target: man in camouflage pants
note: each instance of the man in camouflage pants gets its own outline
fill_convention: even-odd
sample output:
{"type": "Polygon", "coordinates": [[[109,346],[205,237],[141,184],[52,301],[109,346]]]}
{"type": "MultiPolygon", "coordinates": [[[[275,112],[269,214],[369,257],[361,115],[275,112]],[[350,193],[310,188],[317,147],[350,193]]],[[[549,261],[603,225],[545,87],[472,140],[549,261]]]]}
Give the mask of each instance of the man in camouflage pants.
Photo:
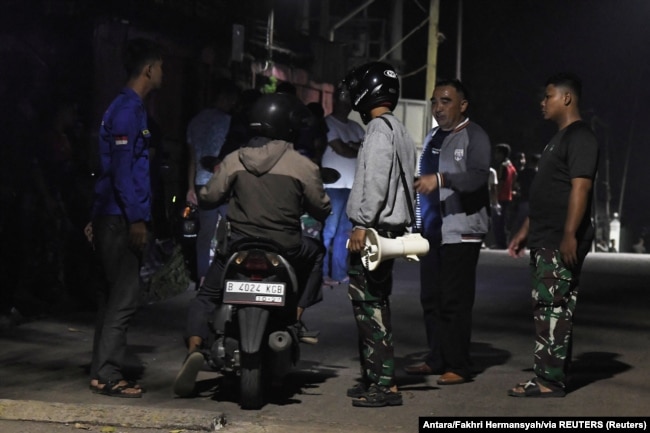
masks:
{"type": "Polygon", "coordinates": [[[350,279],[348,294],[352,302],[353,311],[359,332],[359,355],[361,364],[361,371],[364,381],[380,384],[389,387],[394,385],[394,353],[392,341],[392,326],[389,297],[392,287],[392,273],[394,260],[383,261],[376,270],[371,272],[366,270],[361,263],[361,255],[350,255],[351,262],[348,272],[350,279]]]}
{"type": "Polygon", "coordinates": [[[349,389],[347,395],[354,398],[352,405],[363,407],[397,406],[402,404],[402,395],[398,391],[394,378],[394,361],[389,297],[391,293],[393,260],[384,261],[374,271],[368,271],[362,264],[362,254],[364,250],[367,230],[374,229],[380,236],[392,238],[402,235],[414,221],[409,212],[409,197],[414,197],[413,180],[415,172],[416,149],[403,124],[391,114],[391,110],[395,108],[399,93],[399,80],[392,66],[381,62],[374,62],[359,67],[350,72],[344,81],[349,90],[354,110],[358,111],[367,127],[365,137],[358,154],[355,176],[345,211],[354,226],[348,244],[350,266],[347,271],[350,279],[348,294],[352,304],[358,330],[362,381],[356,386],[349,389]]]}
{"type": "Polygon", "coordinates": [[[535,377],[510,389],[507,394],[516,397],[564,397],[566,393],[567,374],[571,357],[573,319],[577,297],[581,269],[594,237],[594,229],[591,223],[592,188],[598,165],[598,143],[588,124],[580,119],[579,102],[581,94],[581,83],[579,78],[571,74],[558,74],[548,79],[541,107],[544,118],[557,123],[558,131],[545,148],[539,162],[539,169],[530,189],[530,214],[510,243],[509,252],[514,258],[522,255],[527,241],[531,256],[532,291],[536,338],[534,353],[534,367],[535,377]]]}

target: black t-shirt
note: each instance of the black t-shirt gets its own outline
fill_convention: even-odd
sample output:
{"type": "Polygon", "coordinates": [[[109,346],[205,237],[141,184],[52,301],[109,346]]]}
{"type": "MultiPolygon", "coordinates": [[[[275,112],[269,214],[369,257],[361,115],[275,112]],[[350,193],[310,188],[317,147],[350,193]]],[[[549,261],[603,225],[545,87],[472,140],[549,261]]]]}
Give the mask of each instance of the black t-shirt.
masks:
{"type": "Polygon", "coordinates": [[[534,178],[537,173],[537,169],[533,167],[526,167],[519,172],[517,178],[517,182],[519,186],[518,196],[520,201],[524,202],[529,202],[530,193],[530,189],[532,182],[534,178]]]}
{"type": "MultiPolygon", "coordinates": [[[[571,188],[571,179],[580,177],[594,180],[597,168],[599,152],[597,140],[587,123],[578,121],[557,132],[545,148],[540,159],[538,172],[533,180],[530,191],[530,225],[528,241],[528,248],[549,248],[558,249],[562,238],[567,215],[571,188]]],[[[590,195],[586,210],[576,235],[578,242],[589,241],[594,237],[594,231],[591,222],[591,209],[592,193],[590,195]]]]}

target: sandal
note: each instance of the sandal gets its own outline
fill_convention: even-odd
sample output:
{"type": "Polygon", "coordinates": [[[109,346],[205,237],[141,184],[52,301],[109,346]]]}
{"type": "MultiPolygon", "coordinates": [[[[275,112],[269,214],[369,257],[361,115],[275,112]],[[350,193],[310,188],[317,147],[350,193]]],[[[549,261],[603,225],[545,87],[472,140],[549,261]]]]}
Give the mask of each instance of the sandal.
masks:
{"type": "Polygon", "coordinates": [[[376,384],[372,384],[368,389],[368,391],[360,397],[352,401],[353,406],[360,407],[374,407],[395,406],[403,405],[402,394],[399,392],[392,392],[389,387],[376,384]]]}
{"type": "Polygon", "coordinates": [[[105,383],[100,383],[96,386],[91,385],[93,393],[112,397],[127,398],[141,398],[143,393],[142,389],[132,386],[132,382],[121,380],[117,381],[109,381],[105,383]],[[127,392],[127,390],[134,390],[138,392],[127,392]]]}
{"type": "MultiPolygon", "coordinates": [[[[119,382],[125,382],[122,385],[126,384],[128,389],[129,388],[139,389],[142,393],[146,393],[146,388],[141,385],[136,381],[132,380],[126,380],[124,379],[119,382]]],[[[94,393],[101,393],[103,388],[99,386],[100,384],[98,379],[93,379],[97,381],[97,384],[92,384],[93,380],[89,385],[89,389],[94,393]]]]}
{"type": "Polygon", "coordinates": [[[566,393],[565,389],[550,386],[540,381],[539,378],[533,378],[525,383],[520,383],[515,386],[515,388],[508,391],[508,396],[519,397],[529,397],[542,398],[565,397],[566,393]],[[549,391],[541,391],[540,384],[551,390],[549,391]],[[521,391],[517,390],[519,387],[521,391]]]}

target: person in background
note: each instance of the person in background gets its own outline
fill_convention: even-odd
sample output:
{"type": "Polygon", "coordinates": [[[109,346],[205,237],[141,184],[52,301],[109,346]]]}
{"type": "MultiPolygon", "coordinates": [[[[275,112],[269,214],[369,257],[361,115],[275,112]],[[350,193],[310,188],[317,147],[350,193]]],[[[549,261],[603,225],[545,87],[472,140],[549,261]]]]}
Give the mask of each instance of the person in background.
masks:
{"type": "Polygon", "coordinates": [[[498,175],[499,187],[498,198],[501,212],[492,214],[495,242],[494,249],[506,249],[508,245],[508,238],[512,217],[512,205],[515,194],[515,187],[517,179],[517,170],[510,159],[511,146],[505,143],[501,143],[496,145],[494,152],[494,158],[498,175]]]}
{"type": "Polygon", "coordinates": [[[237,104],[232,111],[232,115],[229,130],[224,143],[215,161],[217,163],[222,160],[230,153],[237,150],[248,142],[251,139],[248,126],[250,111],[253,105],[263,94],[257,89],[244,89],[240,94],[237,104]]]}
{"type": "Polygon", "coordinates": [[[530,251],[530,260],[535,338],[533,367],[535,375],[529,381],[519,383],[507,391],[509,395],[515,397],[562,397],[566,396],[567,376],[570,366],[573,335],[573,321],[582,266],[592,244],[595,232],[591,219],[594,181],[598,167],[599,149],[597,140],[588,123],[582,120],[580,113],[582,86],[580,78],[573,74],[561,73],[548,78],[540,108],[544,118],[556,124],[558,130],[543,150],[539,163],[539,168],[530,188],[530,215],[510,242],[508,250],[512,257],[523,256],[526,244],[530,251]]]}
{"type": "Polygon", "coordinates": [[[429,259],[428,266],[423,261],[421,269],[421,298],[427,331],[429,353],[424,364],[412,367],[411,374],[441,374],[437,381],[438,385],[455,385],[470,381],[473,375],[470,354],[472,322],[472,312],[476,289],[476,271],[482,243],[488,230],[490,202],[488,184],[491,148],[489,138],[483,129],[467,117],[466,113],[469,103],[469,96],[466,88],[458,79],[441,81],[436,84],[431,101],[433,114],[438,124],[433,133],[431,146],[440,148],[438,167],[430,167],[423,161],[420,175],[415,184],[422,213],[425,233],[430,229],[426,224],[441,225],[439,241],[432,237],[430,242],[439,242],[438,253],[429,259]],[[438,214],[437,218],[427,223],[426,213],[438,214]]]}
{"type": "Polygon", "coordinates": [[[324,119],[327,125],[327,145],[321,163],[322,167],[334,169],[340,174],[340,178],[335,182],[326,185],[325,190],[330,198],[332,205],[332,211],[325,222],[323,230],[323,242],[326,249],[326,254],[323,267],[324,285],[331,287],[348,281],[347,273],[348,269],[347,262],[348,253],[346,244],[353,226],[346,213],[346,207],[355,175],[357,156],[365,131],[361,125],[348,117],[352,109],[349,92],[343,83],[339,83],[333,96],[333,112],[324,119]]]}
{"type": "Polygon", "coordinates": [[[403,405],[403,401],[395,380],[395,368],[390,298],[392,292],[394,259],[384,261],[372,272],[363,266],[361,253],[366,245],[366,231],[371,228],[376,230],[380,237],[393,238],[403,235],[414,222],[411,216],[414,193],[412,183],[415,174],[416,156],[415,146],[404,125],[392,114],[399,97],[399,80],[394,68],[389,64],[382,62],[371,62],[354,69],[346,76],[345,81],[349,91],[353,109],[360,113],[362,120],[367,126],[367,131],[358,155],[354,180],[346,208],[346,212],[353,226],[349,241],[349,278],[348,295],[351,301],[358,330],[358,345],[362,376],[361,382],[349,389],[347,395],[353,398],[352,405],[360,407],[377,407],[403,405]]]}
{"type": "Polygon", "coordinates": [[[152,196],[150,179],[149,148],[150,134],[143,100],[153,91],[162,85],[162,48],[151,40],[137,38],[127,42],[124,62],[128,80],[125,87],[109,106],[104,114],[99,131],[100,172],[96,183],[91,223],[86,226],[85,233],[99,255],[107,282],[105,289],[100,295],[93,346],[93,354],[90,372],[90,387],[93,393],[114,397],[138,398],[142,396],[143,390],[138,384],[123,377],[123,367],[127,343],[126,336],[129,324],[137,309],[140,297],[140,269],[143,253],[150,237],[149,227],[152,210],[152,196]]]}
{"type": "Polygon", "coordinates": [[[512,231],[514,233],[520,229],[529,213],[529,207],[530,187],[538,169],[538,165],[541,155],[537,153],[534,153],[528,156],[525,168],[519,172],[517,177],[518,191],[516,202],[515,216],[513,220],[512,231]]]}
{"type": "MultiPolygon", "coordinates": [[[[490,171],[488,181],[488,186],[490,201],[490,216],[493,218],[495,214],[499,214],[501,212],[501,208],[498,201],[498,176],[496,171],[491,165],[489,169],[490,171]]],[[[494,245],[493,224],[490,224],[490,227],[484,241],[483,240],[482,249],[486,248],[490,245],[494,245]]]]}
{"type": "Polygon", "coordinates": [[[514,153],[513,159],[513,163],[518,174],[519,173],[526,168],[527,161],[526,154],[523,152],[519,151],[514,153]]]}
{"type": "Polygon", "coordinates": [[[188,189],[186,195],[186,202],[198,206],[199,230],[196,239],[196,283],[199,288],[210,264],[211,256],[210,248],[220,214],[220,211],[216,205],[198,200],[197,193],[208,181],[213,172],[201,164],[201,159],[205,157],[218,157],[229,133],[231,124],[231,113],[238,103],[240,90],[234,81],[228,78],[219,78],[215,84],[215,99],[211,106],[200,111],[190,122],[187,128],[188,164],[188,189]]]}

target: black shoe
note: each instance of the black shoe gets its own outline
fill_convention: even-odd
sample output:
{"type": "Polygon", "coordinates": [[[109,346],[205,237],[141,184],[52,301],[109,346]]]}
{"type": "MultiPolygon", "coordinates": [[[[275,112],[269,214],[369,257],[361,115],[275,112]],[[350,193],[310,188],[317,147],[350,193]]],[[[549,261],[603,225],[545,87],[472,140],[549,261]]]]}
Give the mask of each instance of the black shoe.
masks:
{"type": "Polygon", "coordinates": [[[355,385],[347,390],[347,396],[353,398],[358,398],[364,395],[368,390],[368,385],[364,382],[360,382],[355,385]]]}
{"type": "Polygon", "coordinates": [[[373,384],[368,389],[368,391],[359,398],[352,400],[353,406],[360,407],[374,407],[395,406],[403,405],[402,394],[399,392],[392,392],[389,387],[373,384]]]}
{"type": "Polygon", "coordinates": [[[192,395],[194,391],[196,379],[199,372],[203,366],[204,362],[204,357],[202,353],[198,351],[196,351],[187,355],[181,369],[175,379],[173,386],[173,393],[181,397],[188,397],[192,395]]]}

